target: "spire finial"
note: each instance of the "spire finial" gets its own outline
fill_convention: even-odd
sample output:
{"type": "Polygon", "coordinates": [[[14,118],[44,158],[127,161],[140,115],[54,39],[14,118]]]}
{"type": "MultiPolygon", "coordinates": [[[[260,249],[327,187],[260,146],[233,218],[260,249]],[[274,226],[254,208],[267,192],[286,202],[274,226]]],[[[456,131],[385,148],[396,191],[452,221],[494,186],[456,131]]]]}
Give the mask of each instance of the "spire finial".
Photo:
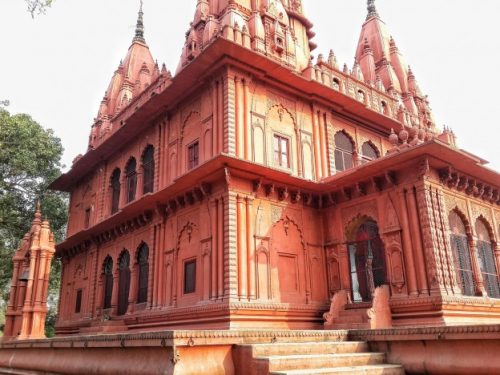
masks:
{"type": "Polygon", "coordinates": [[[368,0],[368,5],[367,7],[368,11],[367,20],[372,18],[375,17],[379,17],[378,13],[377,12],[375,4],[375,0],[368,0]]]}
{"type": "Polygon", "coordinates": [[[135,36],[133,40],[135,43],[135,41],[143,43],[145,43],[144,33],[143,12],[143,0],[140,0],[140,7],[139,11],[138,16],[135,33],[135,36]]]}

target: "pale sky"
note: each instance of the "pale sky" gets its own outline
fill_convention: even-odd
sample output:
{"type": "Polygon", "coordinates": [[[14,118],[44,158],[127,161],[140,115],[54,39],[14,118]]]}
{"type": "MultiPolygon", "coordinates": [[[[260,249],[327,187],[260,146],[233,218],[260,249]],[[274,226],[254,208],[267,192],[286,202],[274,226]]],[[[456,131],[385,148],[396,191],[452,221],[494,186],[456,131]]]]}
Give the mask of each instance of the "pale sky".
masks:
{"type": "MultiPolygon", "coordinates": [[[[125,55],[133,37],[139,0],[56,0],[52,9],[33,20],[26,11],[24,0],[0,0],[0,33],[2,40],[0,56],[0,100],[8,99],[12,103],[8,109],[11,113],[27,113],[45,127],[54,129],[65,147],[64,162],[68,167],[75,155],[85,152],[90,128],[106,88],[119,62],[125,55]]],[[[490,167],[500,171],[499,139],[500,135],[500,110],[498,89],[500,85],[500,38],[497,29],[500,0],[376,0],[378,10],[415,74],[424,93],[428,94],[438,124],[451,127],[458,137],[459,146],[490,161],[490,167]]],[[[361,27],[366,15],[366,0],[304,0],[307,15],[314,24],[315,40],[319,47],[313,54],[323,53],[327,55],[330,48],[334,49],[340,64],[347,62],[351,68],[361,27]]],[[[195,10],[196,0],[144,0],[146,39],[155,58],[174,72],[177,65],[186,32],[195,10]]]]}

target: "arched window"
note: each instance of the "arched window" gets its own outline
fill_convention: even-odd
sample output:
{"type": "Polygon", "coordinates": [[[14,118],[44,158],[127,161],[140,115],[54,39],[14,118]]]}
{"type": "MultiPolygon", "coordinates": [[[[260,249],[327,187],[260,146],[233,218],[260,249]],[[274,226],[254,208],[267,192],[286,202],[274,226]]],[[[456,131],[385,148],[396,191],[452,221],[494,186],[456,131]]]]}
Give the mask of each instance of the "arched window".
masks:
{"type": "Polygon", "coordinates": [[[127,184],[126,182],[127,190],[127,203],[129,203],[135,200],[136,195],[137,183],[137,164],[135,158],[131,158],[127,164],[125,172],[126,174],[126,178],[127,184]]]}
{"type": "Polygon", "coordinates": [[[111,188],[112,192],[111,205],[111,212],[112,214],[116,213],[119,209],[120,193],[120,177],[121,173],[120,169],[115,169],[113,172],[111,179],[111,188]]]}
{"type": "Polygon", "coordinates": [[[382,101],[381,104],[382,109],[382,113],[387,116],[389,116],[389,108],[386,102],[384,101],[382,101]]]}
{"type": "Polygon", "coordinates": [[[476,223],[476,232],[478,239],[477,246],[479,266],[483,277],[484,285],[489,297],[494,298],[500,298],[500,290],[497,269],[495,263],[495,258],[493,249],[494,247],[488,230],[484,222],[479,219],[476,223]]]}
{"type": "Polygon", "coordinates": [[[337,78],[333,78],[332,83],[333,88],[336,90],[340,90],[340,80],[337,78]]]}
{"type": "Polygon", "coordinates": [[[369,142],[365,142],[362,146],[362,162],[363,164],[376,159],[379,157],[379,153],[377,149],[374,145],[369,142]]]}
{"type": "Polygon", "coordinates": [[[351,141],[347,135],[343,132],[337,132],[334,137],[335,145],[335,166],[337,171],[344,171],[353,167],[353,155],[354,147],[351,141]]]}
{"type": "Polygon", "coordinates": [[[104,294],[103,309],[107,309],[111,308],[112,299],[113,283],[113,260],[109,255],[105,260],[103,265],[104,277],[104,294]]]}
{"type": "Polygon", "coordinates": [[[137,257],[138,269],[139,273],[138,274],[138,288],[137,303],[143,303],[147,302],[148,286],[149,264],[149,248],[144,242],[139,248],[137,257]]]}
{"type": "Polygon", "coordinates": [[[128,308],[128,303],[130,287],[130,256],[128,251],[124,250],[120,256],[119,261],[119,279],[118,302],[118,307],[117,311],[118,315],[123,315],[127,312],[128,308]]]}
{"type": "Polygon", "coordinates": [[[455,267],[457,274],[457,278],[462,290],[462,294],[468,296],[475,296],[475,291],[474,276],[473,272],[471,256],[469,245],[469,240],[464,222],[457,212],[452,211],[449,216],[449,222],[451,233],[450,237],[452,250],[455,262],[455,267]]]}
{"type": "Polygon", "coordinates": [[[372,296],[374,289],[387,283],[387,275],[384,246],[379,234],[379,229],[377,223],[372,220],[368,220],[361,224],[353,236],[353,240],[349,245],[349,257],[351,274],[352,290],[352,297],[354,302],[368,302],[372,300],[372,296]]]}
{"type": "Polygon", "coordinates": [[[154,147],[150,145],[146,148],[142,158],[143,174],[143,194],[145,194],[153,192],[154,186],[155,171],[154,154],[154,147]]]}

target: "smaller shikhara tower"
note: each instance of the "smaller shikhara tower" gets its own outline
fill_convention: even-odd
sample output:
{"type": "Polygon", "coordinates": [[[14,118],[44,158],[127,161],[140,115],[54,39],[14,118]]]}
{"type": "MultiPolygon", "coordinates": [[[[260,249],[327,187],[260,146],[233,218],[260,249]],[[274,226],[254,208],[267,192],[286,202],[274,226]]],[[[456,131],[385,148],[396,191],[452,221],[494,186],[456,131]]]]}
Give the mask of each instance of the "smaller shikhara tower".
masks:
{"type": "Polygon", "coordinates": [[[156,65],[145,40],[142,8],[139,14],[135,36],[124,60],[115,72],[92,127],[87,153],[76,158],[71,170],[52,184],[52,188],[71,193],[67,239],[56,248],[63,265],[58,334],[195,328],[200,329],[267,328],[322,329],[332,296],[345,296],[328,315],[328,325],[334,328],[371,327],[367,311],[381,305],[373,296],[384,295],[387,322],[397,326],[438,325],[476,322],[476,317],[493,322],[500,321],[499,252],[500,195],[499,174],[485,167],[485,161],[458,148],[452,131],[437,129],[428,101],[371,0],[355,54],[354,67],[340,67],[334,53],[312,59],[314,31],[300,0],[198,0],[175,75],[156,65]]]}
{"type": "Polygon", "coordinates": [[[6,340],[17,339],[21,340],[45,338],[45,321],[48,310],[47,302],[51,264],[55,251],[55,244],[48,220],[43,220],[39,205],[38,204],[30,231],[25,235],[19,248],[13,258],[13,274],[10,295],[6,315],[6,324],[4,334],[6,340]]]}

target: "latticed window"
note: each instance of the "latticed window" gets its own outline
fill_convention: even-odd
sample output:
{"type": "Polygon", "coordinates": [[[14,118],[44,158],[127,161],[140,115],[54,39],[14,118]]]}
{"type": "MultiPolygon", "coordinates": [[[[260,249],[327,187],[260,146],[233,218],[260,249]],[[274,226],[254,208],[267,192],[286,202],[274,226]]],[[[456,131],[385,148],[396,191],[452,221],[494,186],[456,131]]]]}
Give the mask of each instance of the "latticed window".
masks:
{"type": "Polygon", "coordinates": [[[119,277],[118,300],[118,307],[117,311],[118,315],[123,315],[127,312],[130,287],[130,256],[128,251],[124,250],[121,255],[119,259],[119,277]]]}
{"type": "Polygon", "coordinates": [[[154,156],[154,147],[150,145],[146,149],[143,155],[142,163],[143,165],[143,194],[145,194],[153,192],[154,186],[155,169],[154,156]]]}
{"type": "Polygon", "coordinates": [[[149,249],[147,245],[143,243],[140,247],[138,253],[138,260],[137,258],[139,272],[138,281],[138,290],[137,303],[142,303],[147,302],[148,286],[149,264],[149,249]]]}
{"type": "Polygon", "coordinates": [[[104,263],[104,294],[103,309],[107,309],[111,308],[111,304],[113,287],[113,262],[112,258],[108,256],[104,263]]]}
{"type": "Polygon", "coordinates": [[[137,163],[135,159],[136,158],[131,158],[127,164],[125,174],[126,172],[127,190],[127,203],[129,203],[135,200],[136,195],[137,183],[137,163]]]}
{"type": "Polygon", "coordinates": [[[492,243],[489,232],[485,224],[479,219],[476,224],[476,231],[478,238],[477,247],[479,264],[482,275],[485,288],[489,297],[494,298],[500,298],[500,290],[497,269],[495,263],[495,258],[492,243]]]}
{"type": "Polygon", "coordinates": [[[79,314],[81,312],[82,300],[82,290],[78,290],[76,294],[75,312],[77,314],[79,314]]]}
{"type": "Polygon", "coordinates": [[[289,142],[288,138],[278,135],[274,135],[274,165],[279,166],[285,168],[290,168],[289,155],[289,142]]]}
{"type": "Polygon", "coordinates": [[[380,156],[379,155],[378,151],[374,145],[373,145],[369,142],[365,142],[362,146],[362,162],[363,164],[376,159],[380,156]]]}
{"type": "Polygon", "coordinates": [[[353,144],[349,138],[346,134],[342,132],[336,133],[334,138],[335,142],[335,166],[337,171],[344,171],[353,167],[353,156],[354,148],[353,144]]]}
{"type": "Polygon", "coordinates": [[[457,213],[454,211],[449,214],[449,221],[451,232],[450,238],[455,264],[455,268],[457,273],[457,277],[461,287],[463,295],[471,296],[475,296],[475,286],[469,242],[465,226],[463,221],[457,213]]]}
{"type": "Polygon", "coordinates": [[[199,162],[199,142],[197,141],[188,146],[188,170],[190,170],[198,166],[199,162]]]}
{"type": "Polygon", "coordinates": [[[188,294],[193,293],[196,291],[196,260],[191,260],[193,261],[189,261],[184,264],[184,294],[188,294]]]}
{"type": "Polygon", "coordinates": [[[111,180],[112,199],[111,206],[111,212],[112,214],[116,213],[119,209],[120,193],[120,175],[121,173],[119,169],[115,169],[112,175],[111,180]]]}

